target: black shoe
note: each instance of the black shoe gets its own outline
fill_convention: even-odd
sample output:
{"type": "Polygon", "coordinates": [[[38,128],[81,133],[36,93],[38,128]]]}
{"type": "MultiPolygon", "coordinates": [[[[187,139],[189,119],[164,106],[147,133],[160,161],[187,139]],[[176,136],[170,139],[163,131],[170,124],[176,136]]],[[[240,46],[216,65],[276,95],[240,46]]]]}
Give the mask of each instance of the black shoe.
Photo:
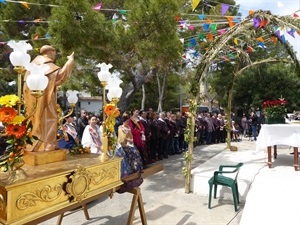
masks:
{"type": "Polygon", "coordinates": [[[182,152],[180,151],[178,152],[175,153],[177,154],[182,154],[182,152]]]}

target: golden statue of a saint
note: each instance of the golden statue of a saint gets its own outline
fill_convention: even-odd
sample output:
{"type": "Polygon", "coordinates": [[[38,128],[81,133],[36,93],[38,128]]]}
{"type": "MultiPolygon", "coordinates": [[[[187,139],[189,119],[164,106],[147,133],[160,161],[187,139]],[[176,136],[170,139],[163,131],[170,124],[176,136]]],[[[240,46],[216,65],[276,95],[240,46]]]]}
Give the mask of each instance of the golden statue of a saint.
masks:
{"type": "MultiPolygon", "coordinates": [[[[53,47],[48,45],[44,45],[40,50],[40,55],[35,58],[32,62],[33,62],[39,65],[43,63],[48,65],[51,68],[44,74],[48,77],[49,81],[48,85],[44,91],[43,95],[38,99],[38,105],[36,111],[30,119],[32,121],[33,127],[32,134],[40,138],[31,147],[31,151],[48,151],[57,149],[57,144],[58,114],[56,109],[57,99],[57,92],[56,87],[60,85],[70,76],[71,72],[74,62],[74,51],[69,57],[68,55],[68,60],[62,68],[61,68],[54,64],[55,60],[56,51],[53,47]]],[[[26,84],[26,78],[30,73],[28,70],[25,75],[24,81],[23,96],[24,94],[25,107],[27,114],[33,112],[35,105],[35,97],[31,96],[30,90],[26,84]]]]}

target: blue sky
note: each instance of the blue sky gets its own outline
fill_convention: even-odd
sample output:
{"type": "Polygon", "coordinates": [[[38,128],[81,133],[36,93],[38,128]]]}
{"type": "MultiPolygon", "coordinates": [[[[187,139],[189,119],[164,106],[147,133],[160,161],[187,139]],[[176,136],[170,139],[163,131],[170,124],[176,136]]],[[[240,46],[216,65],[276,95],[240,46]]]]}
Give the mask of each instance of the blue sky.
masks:
{"type": "MultiPolygon", "coordinates": [[[[273,0],[236,0],[236,3],[240,5],[240,11],[244,17],[248,15],[249,10],[260,10],[258,9],[266,10],[270,10],[272,14],[277,15],[283,16],[286,15],[291,15],[295,12],[299,10],[300,10],[300,0],[279,0],[281,1],[273,0]]],[[[298,58],[300,61],[300,36],[297,34],[295,34],[295,39],[289,35],[288,34],[284,36],[286,36],[288,41],[293,45],[294,49],[297,53],[298,58]]],[[[300,11],[296,13],[300,16],[300,11]]]]}

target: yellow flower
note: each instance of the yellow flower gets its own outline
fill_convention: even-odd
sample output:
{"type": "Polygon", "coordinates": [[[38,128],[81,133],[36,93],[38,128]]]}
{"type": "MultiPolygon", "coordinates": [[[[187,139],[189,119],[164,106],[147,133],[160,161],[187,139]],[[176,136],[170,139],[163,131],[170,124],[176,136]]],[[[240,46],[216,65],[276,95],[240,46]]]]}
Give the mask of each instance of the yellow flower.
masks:
{"type": "Polygon", "coordinates": [[[10,123],[11,124],[18,125],[22,124],[22,123],[25,119],[25,117],[21,115],[17,115],[10,123]]]}
{"type": "Polygon", "coordinates": [[[0,97],[0,105],[7,107],[11,107],[15,106],[18,101],[20,100],[18,96],[14,95],[7,95],[0,97]]]}

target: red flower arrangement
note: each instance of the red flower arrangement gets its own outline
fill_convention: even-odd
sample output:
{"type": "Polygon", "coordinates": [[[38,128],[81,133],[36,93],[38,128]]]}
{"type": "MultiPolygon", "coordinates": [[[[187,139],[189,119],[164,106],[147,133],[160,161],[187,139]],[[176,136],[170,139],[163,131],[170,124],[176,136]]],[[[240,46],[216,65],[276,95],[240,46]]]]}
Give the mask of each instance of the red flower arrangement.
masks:
{"type": "Polygon", "coordinates": [[[265,113],[265,115],[269,118],[278,118],[282,117],[286,114],[286,110],[285,106],[287,102],[286,101],[285,99],[281,99],[277,100],[268,100],[264,102],[263,101],[263,106],[265,113]]]}

